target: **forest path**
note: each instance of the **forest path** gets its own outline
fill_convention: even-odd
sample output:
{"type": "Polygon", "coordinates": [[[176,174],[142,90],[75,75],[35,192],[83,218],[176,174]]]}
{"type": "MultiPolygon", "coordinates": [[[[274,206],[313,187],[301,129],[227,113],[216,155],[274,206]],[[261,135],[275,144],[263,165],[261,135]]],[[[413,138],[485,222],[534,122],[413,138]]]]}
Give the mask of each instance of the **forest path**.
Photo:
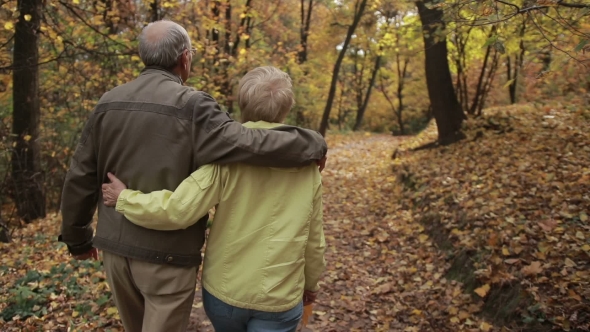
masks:
{"type": "MultiPolygon", "coordinates": [[[[314,315],[308,326],[314,331],[336,331],[403,330],[404,323],[397,321],[394,313],[407,306],[410,319],[413,307],[405,305],[398,295],[390,294],[395,288],[393,280],[403,286],[407,270],[412,271],[412,264],[418,256],[428,255],[430,263],[439,259],[436,250],[423,244],[415,235],[420,225],[400,224],[400,220],[409,220],[407,211],[400,210],[393,188],[397,186],[391,165],[391,154],[405,138],[382,134],[358,134],[328,136],[329,149],[327,167],[323,172],[324,200],[324,226],[327,245],[326,257],[327,267],[321,282],[322,289],[314,308],[314,315]],[[391,321],[396,321],[402,325],[393,326],[391,321]]],[[[191,331],[213,331],[203,311],[200,293],[198,288],[191,320],[191,331]]],[[[408,286],[414,284],[417,289],[428,280],[419,280],[408,280],[408,286]]]]}

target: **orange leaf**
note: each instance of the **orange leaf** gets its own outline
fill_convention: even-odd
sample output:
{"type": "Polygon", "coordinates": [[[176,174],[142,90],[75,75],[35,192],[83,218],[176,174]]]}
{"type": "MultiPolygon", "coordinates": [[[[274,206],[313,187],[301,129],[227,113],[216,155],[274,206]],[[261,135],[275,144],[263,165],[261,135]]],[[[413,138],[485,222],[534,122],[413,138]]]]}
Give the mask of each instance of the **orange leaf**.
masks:
{"type": "Polygon", "coordinates": [[[486,296],[490,289],[490,285],[488,284],[483,285],[483,286],[476,289],[475,290],[476,293],[482,298],[486,296]]]}

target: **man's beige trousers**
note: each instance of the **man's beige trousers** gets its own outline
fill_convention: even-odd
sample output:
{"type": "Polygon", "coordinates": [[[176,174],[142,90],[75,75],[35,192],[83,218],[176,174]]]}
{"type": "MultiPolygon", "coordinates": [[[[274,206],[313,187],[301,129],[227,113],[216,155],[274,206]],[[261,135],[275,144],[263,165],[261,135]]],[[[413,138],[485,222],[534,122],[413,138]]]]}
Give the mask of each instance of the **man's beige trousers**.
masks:
{"type": "Polygon", "coordinates": [[[187,328],[195,292],[197,268],[155,264],[127,258],[103,251],[104,267],[107,275],[107,279],[126,332],[182,332],[187,328]]]}

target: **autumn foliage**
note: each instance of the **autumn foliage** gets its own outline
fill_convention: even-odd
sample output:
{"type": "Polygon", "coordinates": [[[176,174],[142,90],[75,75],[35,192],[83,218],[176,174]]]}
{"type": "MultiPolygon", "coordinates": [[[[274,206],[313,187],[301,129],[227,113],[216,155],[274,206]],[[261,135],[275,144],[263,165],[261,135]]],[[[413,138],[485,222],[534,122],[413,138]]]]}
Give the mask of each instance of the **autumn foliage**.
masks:
{"type": "MultiPolygon", "coordinates": [[[[328,269],[308,327],[316,331],[590,331],[590,112],[590,8],[586,0],[475,1],[420,1],[423,11],[436,10],[437,21],[424,31],[415,1],[367,0],[115,1],[106,0],[34,1],[41,9],[39,17],[19,12],[19,0],[0,1],[0,331],[122,331],[100,263],[73,261],[57,241],[62,184],[83,125],[102,93],[139,75],[143,66],[137,52],[138,35],[148,22],[167,18],[185,26],[197,51],[187,85],[210,93],[233,118],[240,118],[234,92],[240,77],[255,66],[273,65],[287,72],[293,80],[296,103],[286,123],[319,129],[333,82],[332,112],[326,115],[329,167],[323,172],[328,269]],[[466,138],[452,146],[424,148],[438,139],[427,79],[425,56],[424,38],[435,44],[445,39],[448,56],[431,59],[435,65],[447,59],[453,86],[441,91],[455,92],[460,111],[468,116],[461,126],[466,138]],[[40,121],[34,131],[15,134],[13,120],[22,118],[23,109],[14,106],[15,84],[13,76],[22,62],[14,59],[16,29],[38,19],[38,61],[25,69],[38,68],[39,94],[19,94],[38,99],[40,121]],[[48,216],[27,225],[16,211],[13,154],[17,147],[26,152],[29,142],[39,146],[34,176],[45,199],[48,216]],[[339,74],[332,72],[339,57],[339,74]]],[[[210,328],[200,312],[202,305],[197,297],[192,326],[202,332],[210,328]]]]}

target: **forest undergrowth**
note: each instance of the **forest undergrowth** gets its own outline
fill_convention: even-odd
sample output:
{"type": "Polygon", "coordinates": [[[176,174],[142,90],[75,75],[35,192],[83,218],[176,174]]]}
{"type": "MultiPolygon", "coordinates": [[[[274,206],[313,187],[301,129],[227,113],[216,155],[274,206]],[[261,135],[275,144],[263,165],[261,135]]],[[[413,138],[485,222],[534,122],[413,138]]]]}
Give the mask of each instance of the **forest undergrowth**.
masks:
{"type": "MultiPolygon", "coordinates": [[[[327,136],[330,148],[327,168],[323,173],[327,270],[321,283],[322,288],[309,327],[315,331],[572,331],[590,331],[590,156],[590,113],[559,108],[538,109],[530,105],[488,109],[482,118],[468,120],[465,126],[466,140],[450,146],[416,151],[411,150],[437,138],[434,123],[416,137],[402,137],[368,133],[336,134],[327,136]]],[[[48,217],[15,230],[11,244],[0,243],[0,324],[2,331],[122,331],[118,314],[110,298],[100,262],[75,262],[69,257],[64,246],[56,242],[61,216],[51,213],[48,217]]],[[[205,331],[208,324],[198,324],[196,330],[205,331]]],[[[194,310],[202,310],[198,297],[194,310]]]]}

